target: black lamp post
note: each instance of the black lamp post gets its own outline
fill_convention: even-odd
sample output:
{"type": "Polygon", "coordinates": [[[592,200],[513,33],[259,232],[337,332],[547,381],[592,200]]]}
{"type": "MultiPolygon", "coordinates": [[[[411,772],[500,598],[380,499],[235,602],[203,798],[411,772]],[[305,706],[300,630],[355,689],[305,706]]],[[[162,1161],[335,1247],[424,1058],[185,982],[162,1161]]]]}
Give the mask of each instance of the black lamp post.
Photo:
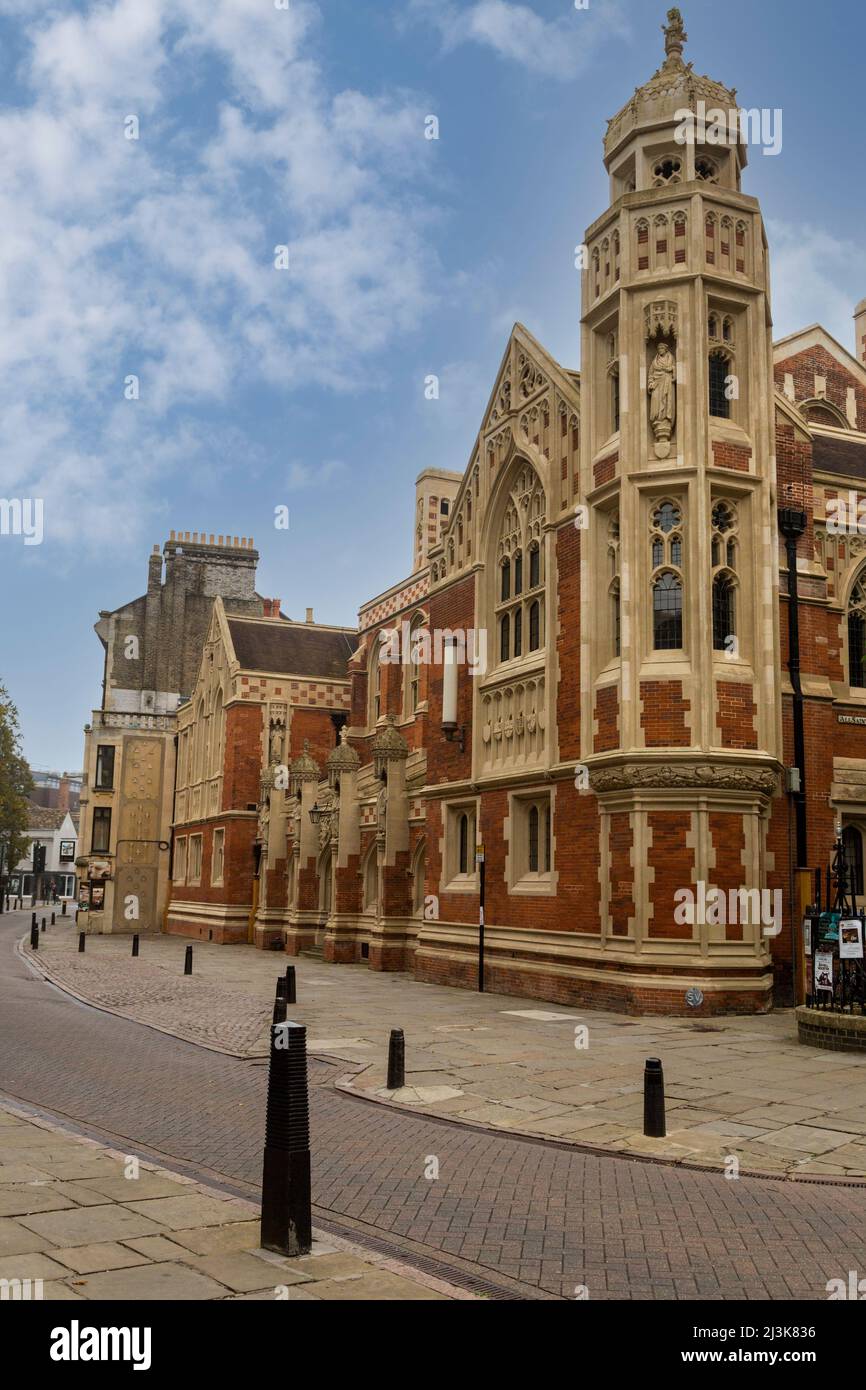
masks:
{"type": "Polygon", "coordinates": [[[807,866],[807,824],[804,707],[800,668],[799,616],[797,562],[797,541],[806,531],[807,517],[804,511],[791,507],[782,507],[778,513],[779,528],[785,540],[788,577],[788,626],[789,648],[788,666],[793,692],[794,762],[799,771],[799,788],[792,793],[795,811],[797,866],[801,868],[807,866]]]}

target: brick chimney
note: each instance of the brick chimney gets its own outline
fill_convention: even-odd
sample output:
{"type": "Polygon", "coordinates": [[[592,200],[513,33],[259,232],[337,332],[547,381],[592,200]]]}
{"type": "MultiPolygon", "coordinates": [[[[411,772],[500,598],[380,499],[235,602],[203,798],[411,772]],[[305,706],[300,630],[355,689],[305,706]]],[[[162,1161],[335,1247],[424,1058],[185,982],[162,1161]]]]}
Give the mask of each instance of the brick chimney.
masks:
{"type": "Polygon", "coordinates": [[[854,312],[855,334],[855,355],[862,364],[866,365],[866,298],[857,305],[854,312]]]}
{"type": "Polygon", "coordinates": [[[311,624],[314,622],[314,611],[312,607],[307,607],[306,612],[306,623],[311,624]]]}
{"type": "Polygon", "coordinates": [[[70,810],[70,784],[68,775],[65,772],[60,778],[59,783],[57,805],[57,809],[66,812],[70,810]]]}

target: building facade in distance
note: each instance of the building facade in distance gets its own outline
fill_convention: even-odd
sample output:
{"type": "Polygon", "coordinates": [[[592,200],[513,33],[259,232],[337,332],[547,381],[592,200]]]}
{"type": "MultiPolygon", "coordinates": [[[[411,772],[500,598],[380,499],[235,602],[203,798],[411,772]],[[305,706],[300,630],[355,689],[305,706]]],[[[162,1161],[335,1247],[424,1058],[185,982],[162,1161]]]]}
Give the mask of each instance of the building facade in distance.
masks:
{"type": "Polygon", "coordinates": [[[81,794],[81,831],[77,863],[80,901],[89,931],[158,930],[167,904],[175,771],[177,712],[195,684],[215,597],[219,596],[231,612],[259,614],[263,605],[254,588],[258,555],[250,538],[172,532],[161,554],[156,546],[149,560],[147,592],[116,610],[102,612],[95,628],[105,652],[102,702],[85,729],[84,783],[81,794]]]}

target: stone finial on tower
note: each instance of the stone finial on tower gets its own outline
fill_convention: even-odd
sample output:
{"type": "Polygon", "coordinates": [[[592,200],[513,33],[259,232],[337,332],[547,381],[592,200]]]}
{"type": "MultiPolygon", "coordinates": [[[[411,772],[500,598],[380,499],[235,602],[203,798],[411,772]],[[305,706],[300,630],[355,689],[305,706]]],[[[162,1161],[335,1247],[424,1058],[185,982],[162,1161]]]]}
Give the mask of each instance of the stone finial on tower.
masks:
{"type": "Polygon", "coordinates": [[[681,66],[684,45],[688,38],[679,8],[673,7],[667,13],[668,25],[663,25],[662,29],[665,36],[665,50],[666,56],[665,67],[681,66]]]}
{"type": "Polygon", "coordinates": [[[855,334],[855,355],[860,363],[866,365],[866,298],[857,305],[854,312],[855,334]]]}

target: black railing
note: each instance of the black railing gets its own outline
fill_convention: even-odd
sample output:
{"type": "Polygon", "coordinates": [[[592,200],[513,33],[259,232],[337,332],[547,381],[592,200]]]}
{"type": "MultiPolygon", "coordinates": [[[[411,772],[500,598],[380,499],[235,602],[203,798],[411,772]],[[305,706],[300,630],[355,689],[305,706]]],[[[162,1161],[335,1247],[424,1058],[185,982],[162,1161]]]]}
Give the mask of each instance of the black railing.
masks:
{"type": "Polygon", "coordinates": [[[814,907],[805,914],[804,927],[810,933],[805,954],[810,967],[806,983],[806,1002],[812,1007],[826,1011],[866,1014],[866,961],[864,957],[864,939],[866,935],[866,914],[857,908],[852,886],[849,892],[850,871],[845,859],[843,843],[840,836],[836,841],[832,866],[827,870],[825,891],[822,895],[821,872],[816,870],[816,899],[814,907]]]}

